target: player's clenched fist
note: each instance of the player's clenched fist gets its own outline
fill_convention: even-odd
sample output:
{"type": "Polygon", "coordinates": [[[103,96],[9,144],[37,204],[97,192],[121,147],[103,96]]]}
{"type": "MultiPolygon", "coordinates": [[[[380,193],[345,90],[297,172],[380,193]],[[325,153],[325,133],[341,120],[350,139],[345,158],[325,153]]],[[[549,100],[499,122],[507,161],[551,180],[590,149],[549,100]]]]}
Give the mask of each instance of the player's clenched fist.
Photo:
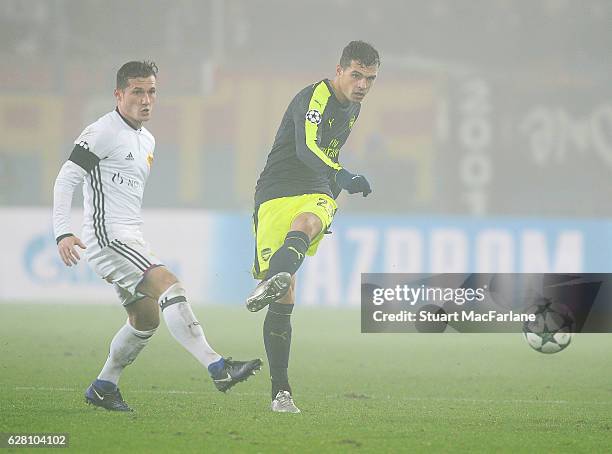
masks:
{"type": "Polygon", "coordinates": [[[79,238],[73,235],[65,237],[58,242],[58,252],[64,263],[68,266],[76,265],[79,259],[80,261],[80,256],[75,246],[79,246],[83,251],[86,247],[79,238]]]}
{"type": "Polygon", "coordinates": [[[372,191],[369,183],[365,176],[353,174],[349,172],[344,169],[341,169],[336,173],[335,180],[339,187],[346,190],[350,194],[358,193],[362,193],[364,198],[368,196],[372,191]]]}

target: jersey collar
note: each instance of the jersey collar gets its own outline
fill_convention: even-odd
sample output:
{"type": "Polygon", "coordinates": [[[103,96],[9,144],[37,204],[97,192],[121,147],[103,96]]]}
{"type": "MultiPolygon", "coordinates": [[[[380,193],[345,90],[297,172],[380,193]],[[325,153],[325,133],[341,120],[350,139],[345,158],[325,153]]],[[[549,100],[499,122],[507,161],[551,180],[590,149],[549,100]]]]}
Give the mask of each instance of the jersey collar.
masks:
{"type": "Polygon", "coordinates": [[[328,79],[324,79],[323,81],[327,86],[333,98],[340,107],[342,109],[346,109],[350,106],[352,102],[349,100],[345,103],[341,103],[336,94],[330,80],[328,79]]]}
{"type": "Polygon", "coordinates": [[[137,128],[132,125],[120,112],[117,106],[115,109],[115,111],[126,124],[132,129],[136,131],[139,131],[143,128],[137,128]]]}

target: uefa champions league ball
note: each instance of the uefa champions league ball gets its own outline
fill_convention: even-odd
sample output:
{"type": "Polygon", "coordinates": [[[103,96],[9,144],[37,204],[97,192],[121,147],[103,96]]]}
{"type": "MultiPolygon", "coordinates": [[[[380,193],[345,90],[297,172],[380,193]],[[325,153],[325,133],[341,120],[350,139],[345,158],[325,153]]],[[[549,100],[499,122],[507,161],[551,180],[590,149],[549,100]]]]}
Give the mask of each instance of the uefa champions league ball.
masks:
{"type": "Polygon", "coordinates": [[[567,306],[553,302],[546,298],[542,298],[537,301],[524,312],[527,314],[535,314],[535,320],[523,322],[523,334],[528,344],[536,351],[547,354],[556,353],[566,348],[571,342],[573,334],[575,330],[575,319],[571,311],[567,306]]]}

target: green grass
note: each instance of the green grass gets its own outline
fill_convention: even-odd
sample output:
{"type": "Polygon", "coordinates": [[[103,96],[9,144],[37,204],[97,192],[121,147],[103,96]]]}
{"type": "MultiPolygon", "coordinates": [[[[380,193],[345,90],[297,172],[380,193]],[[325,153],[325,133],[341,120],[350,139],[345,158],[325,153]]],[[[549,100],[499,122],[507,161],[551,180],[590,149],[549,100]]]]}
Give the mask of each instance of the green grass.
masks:
{"type": "MultiPolygon", "coordinates": [[[[612,437],[612,335],[580,335],[565,352],[547,356],[532,351],[519,335],[417,334],[360,334],[359,312],[297,307],[293,319],[293,339],[290,376],[301,415],[271,414],[267,370],[225,394],[217,392],[202,369],[171,337],[163,325],[136,362],[125,371],[120,384],[125,399],[137,411],[132,414],[116,414],[84,405],[82,391],[96,376],[107,355],[108,343],[125,318],[121,309],[111,306],[11,305],[0,305],[0,432],[69,432],[71,450],[82,452],[301,452],[493,451],[598,452],[609,450],[612,437]]],[[[195,308],[210,341],[220,353],[240,358],[265,357],[260,333],[265,311],[254,315],[243,309],[201,306],[195,308]]]]}

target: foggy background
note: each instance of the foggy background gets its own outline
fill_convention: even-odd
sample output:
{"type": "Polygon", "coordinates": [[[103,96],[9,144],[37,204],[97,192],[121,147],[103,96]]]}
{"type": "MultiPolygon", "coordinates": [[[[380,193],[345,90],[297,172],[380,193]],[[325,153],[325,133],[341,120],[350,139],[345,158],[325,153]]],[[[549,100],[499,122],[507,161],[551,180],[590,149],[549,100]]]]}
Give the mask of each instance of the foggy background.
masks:
{"type": "MultiPolygon", "coordinates": [[[[608,1],[528,0],[328,1],[164,0],[134,1],[0,0],[0,236],[9,239],[0,257],[0,302],[117,302],[112,289],[82,261],[77,268],[65,268],[58,256],[51,225],[52,187],[58,171],[83,128],[114,108],[113,92],[117,68],[129,60],[153,59],[159,66],[157,106],[147,127],[156,137],[155,159],[145,192],[144,233],[153,250],[184,283],[193,302],[241,304],[254,285],[251,273],[253,257],[252,216],[254,188],[287,105],[303,87],[333,76],[344,45],[355,38],[372,43],[382,55],[379,76],[339,157],[346,169],[366,175],[374,188],[369,198],[341,194],[332,229],[315,257],[307,259],[299,273],[297,298],[301,305],[359,305],[361,273],[603,273],[612,271],[612,208],[608,198],[612,188],[612,120],[610,44],[612,40],[612,3],[608,1]]],[[[75,234],[79,233],[81,197],[78,189],[73,204],[75,234]]]]}
{"type": "Polygon", "coordinates": [[[145,207],[180,207],[251,211],[253,190],[285,109],[295,93],[310,83],[333,76],[342,48],[353,38],[371,42],[380,52],[382,62],[378,81],[365,100],[359,120],[339,159],[349,170],[367,175],[375,192],[367,199],[342,196],[341,210],[398,214],[444,214],[584,217],[609,216],[612,166],[612,105],[610,98],[612,4],[604,0],[575,1],[563,0],[519,1],[502,0],[362,1],[337,0],[298,2],[275,1],[165,0],[135,1],[1,0],[0,15],[0,204],[12,206],[47,206],[52,202],[52,183],[81,129],[115,107],[112,93],[117,68],[130,59],[154,59],[159,67],[157,108],[147,127],[157,137],[156,158],[145,196],[145,207]]]}

